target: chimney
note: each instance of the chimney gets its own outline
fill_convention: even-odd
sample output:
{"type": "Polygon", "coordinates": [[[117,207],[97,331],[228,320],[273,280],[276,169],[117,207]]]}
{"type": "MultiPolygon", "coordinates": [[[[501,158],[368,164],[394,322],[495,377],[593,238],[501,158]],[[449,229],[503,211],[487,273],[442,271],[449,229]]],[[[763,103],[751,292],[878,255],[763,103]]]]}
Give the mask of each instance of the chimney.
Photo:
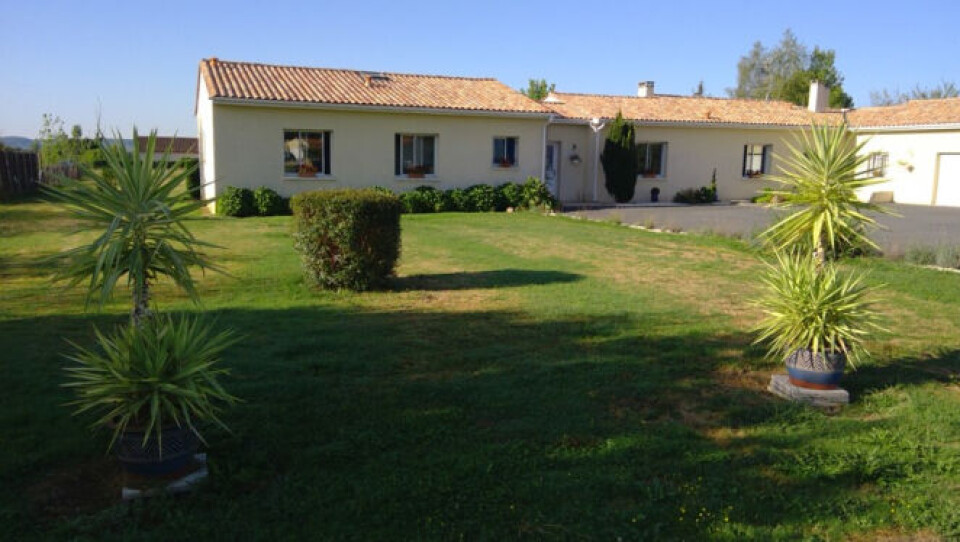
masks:
{"type": "Polygon", "coordinates": [[[654,81],[643,81],[638,83],[638,97],[645,98],[654,96],[654,81]]]}
{"type": "Polygon", "coordinates": [[[829,94],[829,88],[818,80],[812,80],[810,87],[808,105],[808,110],[812,112],[819,113],[823,112],[828,108],[829,94]]]}

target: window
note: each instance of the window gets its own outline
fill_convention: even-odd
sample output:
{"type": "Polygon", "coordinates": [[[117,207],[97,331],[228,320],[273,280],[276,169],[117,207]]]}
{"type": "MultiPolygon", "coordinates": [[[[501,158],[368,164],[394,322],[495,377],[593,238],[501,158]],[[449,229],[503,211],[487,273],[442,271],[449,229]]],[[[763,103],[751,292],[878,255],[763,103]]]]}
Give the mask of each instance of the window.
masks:
{"type": "Polygon", "coordinates": [[[876,177],[881,177],[885,176],[889,158],[888,153],[882,152],[874,152],[869,155],[866,166],[867,166],[867,174],[876,177]]]}
{"type": "Polygon", "coordinates": [[[319,175],[329,175],[331,170],[330,149],[331,131],[315,131],[285,130],[283,143],[284,175],[290,176],[313,177],[319,175]]]}
{"type": "Polygon", "coordinates": [[[667,143],[638,143],[638,158],[640,173],[643,177],[663,177],[665,174],[665,168],[667,147],[667,143]]]}
{"type": "Polygon", "coordinates": [[[518,137],[495,137],[493,141],[493,165],[500,167],[513,167],[517,165],[517,155],[518,137]]]}
{"type": "Polygon", "coordinates": [[[436,136],[430,135],[420,135],[399,134],[395,135],[395,175],[421,176],[427,174],[435,174],[435,156],[436,136]]]}
{"type": "Polygon", "coordinates": [[[742,175],[745,177],[755,177],[769,172],[773,145],[749,144],[744,146],[743,166],[742,175]]]}

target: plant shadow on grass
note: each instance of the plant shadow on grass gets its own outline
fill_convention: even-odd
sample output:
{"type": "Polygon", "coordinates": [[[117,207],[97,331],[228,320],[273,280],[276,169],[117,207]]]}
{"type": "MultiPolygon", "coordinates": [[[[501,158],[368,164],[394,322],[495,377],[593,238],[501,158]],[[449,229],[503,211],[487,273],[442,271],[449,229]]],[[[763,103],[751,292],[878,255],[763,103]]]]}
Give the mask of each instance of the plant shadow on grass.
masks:
{"type": "Polygon", "coordinates": [[[501,269],[486,271],[412,275],[393,278],[391,290],[398,291],[419,290],[438,291],[519,287],[533,285],[542,285],[558,283],[568,283],[583,280],[583,275],[565,272],[546,270],[501,269]]]}
{"type": "MultiPolygon", "coordinates": [[[[51,487],[50,479],[69,482],[79,477],[55,473],[99,454],[81,419],[71,419],[61,405],[68,398],[49,338],[64,336],[88,345],[90,323],[105,327],[122,317],[44,317],[0,322],[4,356],[0,369],[10,379],[0,415],[12,444],[0,453],[5,491],[0,503],[10,511],[11,533],[42,531],[62,537],[96,536],[168,538],[178,533],[239,539],[267,528],[279,538],[453,538],[466,532],[478,538],[699,538],[733,521],[745,536],[800,536],[809,525],[835,522],[860,497],[870,475],[791,474],[794,450],[804,447],[804,436],[797,433],[726,439],[713,437],[714,431],[803,422],[822,415],[798,406],[785,404],[729,375],[748,372],[757,361],[743,358],[751,337],[687,332],[672,314],[642,321],[624,316],[535,319],[521,312],[370,311],[353,308],[316,307],[281,310],[216,310],[219,326],[233,328],[245,337],[225,358],[234,375],[225,384],[245,402],[223,415],[234,432],[210,431],[212,480],[202,490],[181,500],[158,499],[129,509],[81,510],[65,517],[50,517],[42,510],[70,508],[49,501],[59,495],[82,494],[82,488],[51,487]],[[46,444],[39,448],[16,448],[28,435],[46,444]]],[[[871,428],[857,425],[844,429],[852,435],[871,428]]]]}

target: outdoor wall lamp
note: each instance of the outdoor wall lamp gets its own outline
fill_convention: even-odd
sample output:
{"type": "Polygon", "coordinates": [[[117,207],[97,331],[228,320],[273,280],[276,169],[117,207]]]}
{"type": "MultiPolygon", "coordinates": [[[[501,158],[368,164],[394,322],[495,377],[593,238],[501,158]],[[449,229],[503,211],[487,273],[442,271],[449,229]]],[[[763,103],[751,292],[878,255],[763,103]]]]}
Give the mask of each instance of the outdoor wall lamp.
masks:
{"type": "Polygon", "coordinates": [[[569,155],[569,161],[574,165],[579,165],[582,161],[578,153],[576,144],[573,144],[571,151],[569,155]]]}

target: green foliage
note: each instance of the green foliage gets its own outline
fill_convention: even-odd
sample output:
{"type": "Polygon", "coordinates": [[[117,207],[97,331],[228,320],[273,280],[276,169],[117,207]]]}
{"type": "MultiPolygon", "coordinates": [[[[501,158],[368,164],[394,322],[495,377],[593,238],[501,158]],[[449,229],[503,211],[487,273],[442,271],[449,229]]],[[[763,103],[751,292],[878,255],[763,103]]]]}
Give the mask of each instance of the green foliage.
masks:
{"type": "Polygon", "coordinates": [[[446,190],[445,194],[446,198],[449,202],[451,211],[460,212],[469,212],[473,211],[469,193],[465,189],[457,188],[446,190]]]}
{"type": "Polygon", "coordinates": [[[883,106],[900,104],[910,100],[919,100],[953,98],[960,96],[960,90],[954,82],[948,81],[943,81],[932,87],[922,87],[918,84],[910,92],[890,91],[886,89],[879,91],[872,91],[870,94],[872,106],[883,106]]]}
{"type": "Polygon", "coordinates": [[[480,212],[491,212],[497,210],[497,194],[495,190],[492,186],[484,184],[477,184],[467,188],[467,194],[469,199],[471,211],[480,212]]]}
{"type": "Polygon", "coordinates": [[[39,144],[39,153],[41,165],[45,167],[71,161],[75,158],[73,146],[63,127],[63,120],[58,116],[45,113],[42,117],[42,125],[38,136],[39,144]]]}
{"type": "Polygon", "coordinates": [[[253,205],[258,216],[274,216],[288,214],[289,207],[286,201],[274,190],[267,187],[261,186],[254,190],[252,194],[253,205]]]}
{"type": "Polygon", "coordinates": [[[431,186],[424,185],[400,194],[399,198],[403,206],[404,212],[413,214],[443,212],[451,209],[448,200],[443,192],[431,186]]]}
{"type": "Polygon", "coordinates": [[[186,178],[186,188],[192,197],[197,200],[202,199],[201,182],[201,177],[198,160],[193,158],[183,158],[183,164],[191,168],[192,173],[186,178]]]}
{"type": "Polygon", "coordinates": [[[876,222],[867,212],[891,213],[884,206],[860,201],[856,190],[886,181],[880,178],[858,176],[867,158],[861,151],[865,142],[855,144],[849,137],[845,126],[815,125],[798,135],[795,144],[789,145],[789,155],[779,157],[781,164],[779,174],[767,177],[782,187],[769,193],[780,202],[773,204],[793,212],[763,232],[760,236],[781,251],[804,246],[822,255],[828,250],[836,253],[845,247],[864,245],[876,250],[880,250],[866,235],[866,228],[875,226],[876,222]]]}
{"type": "Polygon", "coordinates": [[[768,49],[760,42],[755,42],[750,52],[741,58],[738,64],[738,84],[736,88],[726,90],[731,97],[784,100],[799,105],[807,106],[811,80],[819,80],[830,88],[829,106],[839,108],[853,106],[853,100],[842,88],[844,78],[835,65],[835,50],[815,47],[811,54],[791,30],[786,29],[778,46],[768,49]]]}
{"type": "Polygon", "coordinates": [[[883,330],[877,322],[877,316],[866,298],[872,289],[864,284],[863,276],[841,274],[833,262],[820,263],[810,255],[795,251],[787,255],[777,253],[777,264],[768,264],[768,271],[763,280],[766,287],[765,294],[756,302],[766,316],[754,330],[759,333],[754,343],[769,342],[768,356],[782,358],[799,349],[805,349],[815,353],[844,353],[852,365],[866,354],[864,343],[872,334],[883,330]]]}
{"type": "Polygon", "coordinates": [[[715,202],[715,196],[712,190],[708,187],[701,187],[699,188],[690,188],[681,190],[676,193],[673,198],[673,202],[677,203],[692,204],[707,204],[715,202]]]}
{"type": "Polygon", "coordinates": [[[63,385],[75,391],[77,413],[91,412],[99,416],[94,425],[113,426],[112,446],[120,434],[129,428],[144,430],[144,446],[153,436],[160,444],[162,428],[174,425],[189,428],[203,440],[195,424],[209,420],[225,427],[219,417],[220,406],[235,403],[236,399],[222,388],[217,379],[229,372],[217,366],[221,353],[238,340],[229,331],[214,333],[211,325],[196,317],[173,318],[163,315],[156,315],[137,326],[133,324],[118,327],[113,334],[96,333],[99,349],[93,350],[74,345],[78,352],[66,357],[76,364],[67,368],[68,382],[63,385]]]}
{"type": "Polygon", "coordinates": [[[600,159],[603,166],[606,190],[619,203],[629,202],[634,196],[637,176],[639,171],[638,157],[634,126],[623,118],[622,113],[618,112],[616,117],[610,125],[600,159]]]}
{"type": "Polygon", "coordinates": [[[949,245],[940,245],[935,247],[927,246],[918,246],[910,247],[906,252],[904,256],[904,260],[917,265],[934,266],[950,269],[960,269],[960,247],[949,245]]]}
{"type": "Polygon", "coordinates": [[[520,92],[532,99],[539,101],[547,97],[547,95],[555,90],[555,84],[551,83],[548,84],[545,79],[535,80],[537,79],[529,79],[527,89],[520,89],[520,92]]]}
{"type": "Polygon", "coordinates": [[[400,200],[395,196],[372,190],[337,189],[306,192],[293,197],[291,203],[296,222],[295,246],[301,257],[306,275],[313,284],[326,289],[348,289],[360,291],[384,286],[393,274],[400,251],[400,215],[402,207],[400,200]]]}
{"type": "Polygon", "coordinates": [[[255,204],[253,192],[247,188],[240,188],[231,186],[227,186],[221,195],[217,198],[216,205],[216,213],[221,216],[238,217],[242,217],[253,216],[257,214],[257,208],[255,204]]]}
{"type": "Polygon", "coordinates": [[[536,209],[553,210],[558,207],[558,203],[545,183],[538,178],[532,176],[527,178],[522,187],[522,199],[520,207],[530,209],[536,209]]]}
{"type": "Polygon", "coordinates": [[[524,205],[524,186],[517,183],[505,183],[496,187],[498,198],[505,207],[519,208],[524,205]]]}
{"type": "Polygon", "coordinates": [[[185,227],[184,219],[209,202],[195,200],[181,188],[192,173],[192,167],[167,163],[167,153],[155,161],[156,133],[151,131],[142,159],[136,129],[133,130],[134,149],[130,153],[120,144],[105,148],[103,153],[111,179],[97,171],[81,164],[81,181],[63,180],[62,186],[47,189],[48,198],[64,207],[74,216],[100,232],[92,242],[64,252],[55,279],[68,281],[73,285],[87,281],[87,302],[96,296],[101,307],[110,296],[118,280],[125,276],[134,296],[133,319],[149,313],[149,286],[160,276],[168,277],[198,303],[199,299],[190,268],[220,270],[200,249],[216,246],[198,239],[185,227]]]}

